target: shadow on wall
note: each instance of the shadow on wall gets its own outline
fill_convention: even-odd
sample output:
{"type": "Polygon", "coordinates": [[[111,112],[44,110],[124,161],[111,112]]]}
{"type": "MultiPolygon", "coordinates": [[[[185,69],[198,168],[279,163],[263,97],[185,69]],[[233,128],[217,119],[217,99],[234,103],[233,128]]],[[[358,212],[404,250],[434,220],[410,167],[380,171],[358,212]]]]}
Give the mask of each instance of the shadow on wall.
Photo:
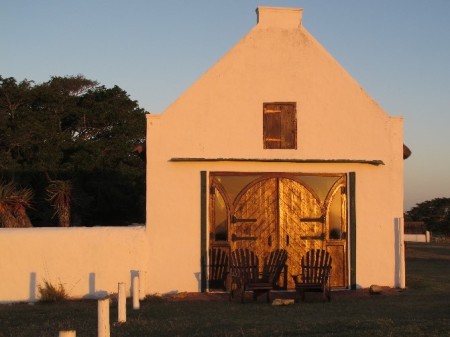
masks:
{"type": "MultiPolygon", "coordinates": [[[[145,298],[146,294],[146,286],[145,288],[146,280],[146,271],[130,270],[130,279],[128,284],[130,285],[129,291],[130,297],[132,293],[133,295],[134,286],[138,287],[138,293],[141,300],[145,298]],[[136,277],[137,279],[134,283],[133,281],[136,277]]],[[[111,292],[104,290],[98,290],[96,283],[96,273],[91,271],[88,275],[88,291],[86,295],[82,296],[83,299],[97,299],[107,297],[111,292]]],[[[31,272],[29,279],[29,301],[34,302],[39,300],[38,289],[39,287],[37,281],[37,272],[31,272]]],[[[117,286],[121,281],[118,277],[117,286]]],[[[117,291],[118,293],[118,288],[112,292],[113,293],[117,291]]]]}
{"type": "Polygon", "coordinates": [[[30,302],[34,302],[38,300],[37,295],[37,281],[36,272],[31,272],[30,275],[30,279],[29,296],[29,300],[30,302]]]}
{"type": "Polygon", "coordinates": [[[130,294],[133,294],[134,290],[134,286],[136,285],[136,286],[140,287],[140,279],[139,282],[135,284],[133,281],[135,277],[138,277],[139,279],[140,274],[138,270],[131,270],[130,273],[130,283],[129,281],[130,289],[130,294]]]}
{"type": "Polygon", "coordinates": [[[196,291],[200,292],[202,291],[202,287],[201,272],[195,272],[194,275],[198,284],[198,290],[196,291]]]}
{"type": "Polygon", "coordinates": [[[96,275],[94,272],[90,272],[88,278],[88,294],[84,296],[83,297],[83,298],[88,299],[95,299],[102,298],[108,296],[108,292],[103,290],[96,290],[96,275]]]}

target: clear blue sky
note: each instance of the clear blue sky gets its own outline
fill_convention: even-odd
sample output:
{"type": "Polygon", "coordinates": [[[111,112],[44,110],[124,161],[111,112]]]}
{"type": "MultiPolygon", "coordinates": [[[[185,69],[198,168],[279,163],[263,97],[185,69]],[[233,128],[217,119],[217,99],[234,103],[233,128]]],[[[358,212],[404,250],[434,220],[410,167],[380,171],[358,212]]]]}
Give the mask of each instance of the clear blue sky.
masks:
{"type": "Polygon", "coordinates": [[[391,115],[405,117],[404,141],[414,153],[405,163],[405,210],[420,202],[437,197],[450,197],[450,155],[447,151],[450,144],[450,14],[450,0],[270,0],[190,0],[134,0],[108,1],[86,0],[68,1],[60,0],[46,1],[0,0],[0,74],[4,77],[14,77],[19,81],[25,78],[39,82],[48,81],[51,76],[58,76],[82,74],[109,87],[117,85],[128,92],[131,98],[138,101],[141,107],[153,113],[161,112],[251,29],[256,23],[255,8],[260,5],[304,8],[303,25],[348,71],[375,100],[391,115]]]}

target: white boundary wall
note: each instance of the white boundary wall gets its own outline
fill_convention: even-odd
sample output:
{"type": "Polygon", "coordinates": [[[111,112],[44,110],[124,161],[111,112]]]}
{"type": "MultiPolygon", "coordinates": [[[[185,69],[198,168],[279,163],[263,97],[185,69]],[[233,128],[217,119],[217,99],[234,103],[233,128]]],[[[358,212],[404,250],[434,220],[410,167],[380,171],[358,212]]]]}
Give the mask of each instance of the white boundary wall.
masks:
{"type": "Polygon", "coordinates": [[[425,234],[405,234],[404,237],[404,241],[407,242],[430,242],[430,232],[428,231],[427,230],[425,234]]]}
{"type": "MultiPolygon", "coordinates": [[[[38,287],[43,285],[45,280],[56,286],[62,284],[70,297],[79,298],[97,298],[109,293],[117,293],[117,284],[122,281],[131,286],[132,277],[143,271],[148,270],[148,255],[149,246],[145,226],[136,226],[132,227],[89,227],[0,229],[0,302],[21,301],[37,301],[39,297],[38,287]]],[[[141,291],[145,292],[147,288],[143,282],[141,291]]],[[[131,292],[130,286],[126,289],[128,296],[131,292]]]]}

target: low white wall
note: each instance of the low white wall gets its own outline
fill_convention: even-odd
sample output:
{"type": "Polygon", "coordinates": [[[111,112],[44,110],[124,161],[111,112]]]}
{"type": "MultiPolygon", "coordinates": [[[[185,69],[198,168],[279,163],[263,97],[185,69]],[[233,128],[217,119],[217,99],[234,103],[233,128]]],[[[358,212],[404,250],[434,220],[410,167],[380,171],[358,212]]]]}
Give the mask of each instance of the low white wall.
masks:
{"type": "MultiPolygon", "coordinates": [[[[0,302],[19,301],[35,301],[39,299],[38,287],[46,280],[54,285],[62,284],[68,293],[70,297],[79,298],[99,297],[109,293],[117,293],[118,282],[125,282],[129,294],[132,277],[139,271],[148,271],[149,246],[145,226],[133,227],[95,227],[47,228],[0,229],[0,302]]],[[[142,280],[142,292],[146,291],[147,287],[146,280],[142,280]]]]}
{"type": "Polygon", "coordinates": [[[404,237],[404,241],[407,242],[430,242],[430,235],[428,231],[427,232],[426,234],[405,234],[404,237]]]}

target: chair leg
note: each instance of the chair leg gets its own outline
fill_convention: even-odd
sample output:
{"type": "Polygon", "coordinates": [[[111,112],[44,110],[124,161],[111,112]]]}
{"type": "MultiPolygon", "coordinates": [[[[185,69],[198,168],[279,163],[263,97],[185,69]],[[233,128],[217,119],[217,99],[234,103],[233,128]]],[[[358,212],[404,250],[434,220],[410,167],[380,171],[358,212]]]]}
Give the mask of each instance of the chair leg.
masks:
{"type": "Polygon", "coordinates": [[[230,281],[229,292],[229,301],[231,301],[234,297],[234,291],[236,290],[235,286],[235,282],[232,280],[230,281]]]}
{"type": "Polygon", "coordinates": [[[328,300],[328,303],[331,299],[330,288],[328,286],[324,286],[322,289],[323,295],[323,301],[326,302],[324,301],[328,300]]]}
{"type": "Polygon", "coordinates": [[[266,299],[267,303],[270,303],[270,291],[271,290],[267,291],[267,296],[266,294],[267,298],[266,299]]]}
{"type": "Polygon", "coordinates": [[[295,291],[294,302],[297,303],[298,303],[299,291],[297,290],[295,291]]]}

